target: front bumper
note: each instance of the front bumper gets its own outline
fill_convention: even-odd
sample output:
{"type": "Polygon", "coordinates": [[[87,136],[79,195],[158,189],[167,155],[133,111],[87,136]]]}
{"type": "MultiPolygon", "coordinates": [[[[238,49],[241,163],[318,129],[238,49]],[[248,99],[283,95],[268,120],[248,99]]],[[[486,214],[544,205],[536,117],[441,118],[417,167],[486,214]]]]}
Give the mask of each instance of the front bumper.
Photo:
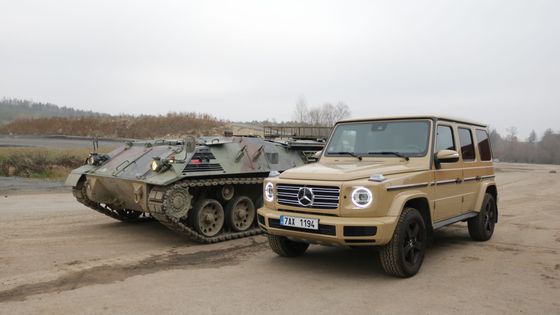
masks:
{"type": "Polygon", "coordinates": [[[347,247],[352,246],[374,246],[387,244],[391,239],[397,223],[397,217],[377,217],[373,218],[353,217],[339,217],[298,212],[275,210],[264,207],[258,210],[258,219],[259,227],[267,233],[272,235],[285,236],[313,243],[328,245],[343,246],[347,247]],[[319,230],[311,230],[289,227],[280,226],[280,215],[319,219],[319,230]]]}
{"type": "Polygon", "coordinates": [[[149,189],[148,185],[144,182],[118,178],[113,178],[104,176],[100,176],[88,174],[86,177],[86,194],[89,199],[97,203],[109,204],[115,207],[128,209],[143,212],[149,212],[147,205],[148,201],[149,189]]]}

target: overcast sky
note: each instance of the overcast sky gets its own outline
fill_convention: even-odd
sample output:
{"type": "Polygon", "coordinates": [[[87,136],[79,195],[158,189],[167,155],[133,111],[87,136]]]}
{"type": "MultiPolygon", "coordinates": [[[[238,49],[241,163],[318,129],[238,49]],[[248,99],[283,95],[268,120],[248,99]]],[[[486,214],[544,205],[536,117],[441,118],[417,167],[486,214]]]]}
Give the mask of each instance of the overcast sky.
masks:
{"type": "Polygon", "coordinates": [[[297,99],[303,96],[310,106],[342,101],[349,105],[353,117],[421,113],[449,115],[487,122],[503,133],[510,126],[517,126],[523,138],[534,128],[540,134],[548,127],[560,131],[560,1],[488,1],[302,1],[114,1],[58,1],[3,0],[0,5],[0,97],[13,97],[116,114],[164,114],[170,111],[198,111],[233,120],[291,119],[297,99]]]}

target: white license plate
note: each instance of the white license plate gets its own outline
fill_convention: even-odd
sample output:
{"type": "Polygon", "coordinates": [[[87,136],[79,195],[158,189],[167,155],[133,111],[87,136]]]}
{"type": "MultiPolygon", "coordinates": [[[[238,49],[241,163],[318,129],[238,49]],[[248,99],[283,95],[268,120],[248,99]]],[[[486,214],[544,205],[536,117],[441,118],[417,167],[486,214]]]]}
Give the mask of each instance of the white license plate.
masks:
{"type": "Polygon", "coordinates": [[[300,228],[314,230],[318,230],[319,226],[319,219],[307,218],[296,217],[281,215],[280,218],[280,224],[283,226],[295,227],[300,228]]]}

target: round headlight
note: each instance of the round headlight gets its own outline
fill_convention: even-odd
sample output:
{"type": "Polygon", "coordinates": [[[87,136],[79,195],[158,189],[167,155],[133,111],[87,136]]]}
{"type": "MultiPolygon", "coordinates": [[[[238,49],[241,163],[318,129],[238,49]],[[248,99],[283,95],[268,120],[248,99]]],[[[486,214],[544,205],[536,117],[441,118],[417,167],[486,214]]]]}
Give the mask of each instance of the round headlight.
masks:
{"type": "Polygon", "coordinates": [[[265,199],[269,202],[272,202],[274,199],[274,185],[272,182],[268,182],[265,184],[264,191],[264,195],[265,199]]]}
{"type": "Polygon", "coordinates": [[[358,187],[353,190],[351,195],[352,203],[356,206],[360,208],[365,208],[371,205],[372,201],[373,201],[372,192],[368,189],[365,187],[358,187]]]}
{"type": "Polygon", "coordinates": [[[160,166],[160,165],[159,161],[153,160],[151,163],[151,167],[152,171],[157,172],[159,170],[160,166]]]}

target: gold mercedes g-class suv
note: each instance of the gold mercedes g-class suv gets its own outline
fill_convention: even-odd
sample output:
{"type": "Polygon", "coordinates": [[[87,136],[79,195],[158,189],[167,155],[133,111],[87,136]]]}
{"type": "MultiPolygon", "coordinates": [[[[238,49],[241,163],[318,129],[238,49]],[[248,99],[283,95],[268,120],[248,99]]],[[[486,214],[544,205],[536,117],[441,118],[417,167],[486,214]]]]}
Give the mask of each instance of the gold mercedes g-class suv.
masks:
{"type": "Polygon", "coordinates": [[[497,191],[488,132],[485,125],[456,119],[427,116],[400,117],[344,120],[337,123],[323,151],[317,154],[318,162],[288,170],[264,180],[264,206],[258,210],[257,218],[259,225],[268,235],[270,247],[280,256],[291,257],[302,255],[311,244],[338,245],[347,247],[376,246],[380,249],[381,264],[387,273],[399,277],[410,277],[417,273],[423,261],[427,240],[434,230],[461,221],[467,221],[469,234],[475,241],[485,241],[491,238],[498,218],[497,191]]]}

